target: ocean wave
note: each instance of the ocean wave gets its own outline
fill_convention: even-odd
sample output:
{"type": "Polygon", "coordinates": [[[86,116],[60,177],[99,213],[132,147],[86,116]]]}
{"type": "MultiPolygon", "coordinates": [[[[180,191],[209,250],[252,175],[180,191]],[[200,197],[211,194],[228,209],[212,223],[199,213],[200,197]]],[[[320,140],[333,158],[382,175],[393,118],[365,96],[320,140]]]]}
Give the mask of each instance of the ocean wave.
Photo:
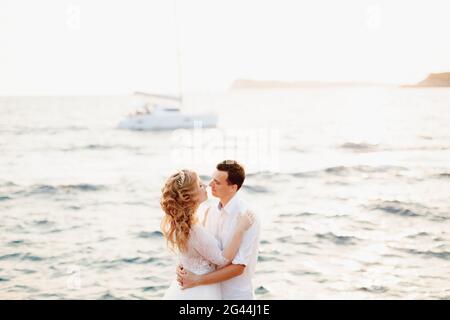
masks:
{"type": "Polygon", "coordinates": [[[99,242],[106,242],[112,240],[118,240],[114,237],[103,237],[97,240],[99,242]]]}
{"type": "Polygon", "coordinates": [[[268,171],[261,171],[257,172],[249,173],[246,174],[246,178],[256,178],[263,179],[272,178],[276,176],[278,176],[278,174],[274,172],[268,171]]]}
{"type": "Polygon", "coordinates": [[[148,238],[162,238],[163,236],[162,232],[158,231],[154,231],[150,232],[142,231],[137,236],[137,238],[143,238],[147,239],[148,238]]]}
{"type": "Polygon", "coordinates": [[[308,151],[307,149],[298,147],[299,146],[290,146],[292,147],[288,147],[287,150],[290,151],[300,153],[307,153],[308,151]]]}
{"type": "Polygon", "coordinates": [[[24,274],[30,274],[39,272],[37,270],[27,269],[13,269],[16,271],[20,272],[24,274]]]}
{"type": "Polygon", "coordinates": [[[35,126],[31,127],[21,126],[15,126],[15,127],[9,130],[9,132],[18,135],[42,134],[54,134],[63,132],[74,131],[85,131],[90,129],[88,127],[80,126],[71,126],[59,127],[41,126],[43,127],[35,126]]]}
{"type": "Polygon", "coordinates": [[[282,262],[285,260],[272,256],[271,256],[260,254],[257,259],[258,262],[266,262],[273,261],[278,262],[282,262]]]}
{"type": "Polygon", "coordinates": [[[142,291],[145,292],[156,292],[164,290],[169,288],[169,285],[160,285],[158,286],[149,286],[141,288],[142,291]]]}
{"type": "Polygon", "coordinates": [[[41,194],[47,194],[56,193],[58,190],[58,188],[50,185],[34,185],[28,189],[28,192],[27,190],[15,192],[19,194],[21,193],[24,193],[28,195],[41,194]]]}
{"type": "Polygon", "coordinates": [[[63,294],[47,293],[40,293],[37,298],[37,299],[42,300],[62,300],[64,299],[64,295],[63,294]]]}
{"type": "Polygon", "coordinates": [[[135,257],[129,257],[121,258],[110,260],[103,260],[98,262],[101,268],[107,269],[116,268],[126,264],[134,264],[141,265],[150,264],[161,265],[165,265],[162,259],[155,257],[151,257],[145,258],[137,256],[133,256],[135,257]]]}
{"type": "MultiPolygon", "coordinates": [[[[88,145],[80,147],[79,149],[94,150],[106,150],[115,148],[119,148],[121,146],[115,145],[117,146],[112,145],[108,145],[94,144],[88,144],[88,145]]],[[[128,145],[127,148],[129,148],[128,145]]]]}
{"type": "Polygon", "coordinates": [[[8,290],[10,291],[8,292],[20,292],[35,293],[39,291],[37,288],[29,287],[31,286],[21,285],[16,285],[8,290]]]}
{"type": "Polygon", "coordinates": [[[427,216],[431,218],[436,216],[431,214],[428,207],[425,206],[418,203],[409,203],[396,200],[382,200],[372,205],[368,206],[369,209],[375,211],[381,211],[387,213],[405,217],[414,217],[427,216]]]}
{"type": "Polygon", "coordinates": [[[316,213],[306,212],[302,212],[300,213],[284,213],[279,215],[279,217],[283,218],[286,217],[306,217],[318,215],[316,213]]]}
{"type": "Polygon", "coordinates": [[[81,191],[98,191],[106,189],[106,186],[102,185],[86,184],[77,184],[73,185],[63,185],[58,187],[65,191],[70,191],[74,190],[81,191]]]}
{"type": "Polygon", "coordinates": [[[259,286],[259,287],[255,289],[255,294],[259,295],[266,294],[270,292],[268,289],[263,286],[259,286]]]}
{"type": "Polygon", "coordinates": [[[373,144],[361,142],[362,143],[349,142],[347,142],[339,146],[339,148],[344,149],[349,149],[355,152],[370,152],[377,151],[377,150],[379,146],[378,144],[373,144]]]}
{"type": "Polygon", "coordinates": [[[140,149],[141,148],[127,145],[119,145],[121,144],[115,145],[94,144],[86,144],[88,145],[66,147],[59,149],[58,150],[66,152],[74,151],[91,150],[105,150],[118,149],[122,149],[136,151],[140,149]]]}
{"type": "Polygon", "coordinates": [[[313,178],[317,177],[320,173],[319,171],[304,171],[302,172],[295,172],[288,174],[290,176],[296,178],[313,178]]]}
{"type": "MultiPolygon", "coordinates": [[[[438,222],[445,221],[447,221],[450,217],[441,215],[432,215],[430,218],[430,220],[438,222]]],[[[449,214],[447,213],[446,213],[447,215],[449,214]]]]}
{"type": "Polygon", "coordinates": [[[426,232],[421,232],[413,234],[412,234],[406,237],[409,238],[414,239],[422,237],[426,237],[430,236],[430,234],[426,232]]]}
{"type": "Polygon", "coordinates": [[[109,291],[100,296],[100,300],[119,300],[121,299],[117,297],[112,294],[109,291]]]}
{"type": "Polygon", "coordinates": [[[80,191],[85,192],[99,191],[107,189],[107,187],[103,185],[99,185],[82,183],[81,184],[65,185],[56,185],[36,184],[28,187],[16,189],[10,193],[17,196],[31,196],[43,194],[51,194],[51,195],[59,193],[68,193],[80,191]]]}
{"type": "Polygon", "coordinates": [[[339,166],[327,167],[323,169],[319,170],[311,171],[302,171],[298,172],[288,173],[289,176],[297,178],[313,178],[330,175],[337,176],[350,176],[356,174],[365,174],[386,173],[391,174],[389,173],[397,174],[401,171],[408,170],[407,168],[399,166],[388,165],[380,166],[356,165],[358,166],[339,166]]]}
{"type": "Polygon", "coordinates": [[[365,286],[357,288],[357,290],[373,293],[384,293],[388,291],[389,290],[387,287],[383,286],[378,286],[374,285],[372,286],[365,286]]]}
{"type": "Polygon", "coordinates": [[[79,146],[75,146],[58,149],[61,151],[70,152],[70,151],[89,150],[106,150],[111,149],[116,147],[114,146],[109,145],[91,144],[87,144],[89,145],[79,146]]]}
{"type": "Polygon", "coordinates": [[[120,259],[120,262],[129,263],[136,263],[142,259],[139,257],[134,257],[132,258],[126,258],[120,259]]]}
{"type": "Polygon", "coordinates": [[[290,271],[291,274],[297,276],[310,276],[308,275],[314,276],[318,276],[323,275],[319,272],[312,271],[300,270],[294,270],[290,271]]]}
{"type": "MultiPolygon", "coordinates": [[[[397,145],[387,146],[381,146],[375,143],[374,144],[362,142],[362,143],[347,142],[337,146],[338,149],[346,149],[352,151],[356,153],[373,152],[396,152],[401,151],[399,152],[412,151],[444,151],[450,149],[447,145],[428,145],[406,146],[397,145]]],[[[427,140],[433,140],[432,138],[427,140]]]]}
{"type": "Polygon", "coordinates": [[[82,208],[81,206],[73,205],[69,205],[71,206],[67,206],[63,207],[66,209],[73,210],[81,210],[82,208]]]}
{"type": "Polygon", "coordinates": [[[278,237],[276,240],[283,243],[295,243],[295,241],[293,237],[294,236],[288,235],[290,236],[286,236],[278,237]]]}
{"type": "Polygon", "coordinates": [[[402,256],[396,254],[390,253],[384,253],[386,254],[381,254],[381,257],[386,258],[402,258],[402,256]]]}
{"type": "Polygon", "coordinates": [[[10,241],[6,244],[10,246],[15,246],[25,244],[25,240],[13,240],[11,241],[10,241]]]}
{"type": "Polygon", "coordinates": [[[43,219],[39,220],[35,220],[34,219],[33,224],[43,226],[55,225],[53,224],[55,223],[47,219],[43,219]]]}
{"type": "Polygon", "coordinates": [[[416,137],[418,137],[425,140],[433,140],[434,138],[430,136],[423,135],[419,135],[416,137]]]}
{"type": "Polygon", "coordinates": [[[430,208],[426,206],[419,203],[404,202],[396,200],[392,200],[386,201],[381,200],[373,204],[366,207],[370,210],[375,211],[379,211],[399,216],[406,217],[424,217],[430,220],[439,222],[448,220],[450,218],[446,211],[439,210],[439,208],[430,208]]]}
{"type": "Polygon", "coordinates": [[[245,184],[241,187],[243,187],[243,189],[247,190],[252,193],[265,193],[269,192],[269,189],[265,188],[267,187],[256,185],[245,185],[245,184]]]}
{"type": "Polygon", "coordinates": [[[347,175],[354,172],[361,173],[384,173],[397,172],[401,170],[407,170],[407,168],[396,166],[384,165],[386,166],[375,166],[361,165],[356,166],[349,166],[351,167],[343,166],[329,167],[323,170],[326,174],[341,175],[347,175]]]}
{"type": "Polygon", "coordinates": [[[0,261],[13,260],[19,259],[23,261],[24,260],[32,261],[33,262],[40,261],[44,260],[44,258],[37,256],[33,255],[29,253],[24,254],[20,253],[10,253],[12,254],[8,254],[1,256],[0,257],[0,261]]]}
{"type": "Polygon", "coordinates": [[[22,256],[22,260],[26,260],[34,262],[41,261],[45,260],[44,259],[44,258],[39,256],[33,255],[29,253],[26,253],[26,254],[22,256]]]}
{"type": "Polygon", "coordinates": [[[17,186],[14,182],[10,181],[1,181],[0,184],[1,187],[12,187],[17,186]]]}
{"type": "Polygon", "coordinates": [[[390,213],[401,216],[412,217],[414,217],[421,216],[421,215],[409,209],[396,206],[392,205],[385,205],[383,206],[376,206],[372,209],[375,210],[380,210],[385,212],[390,213]]]}
{"type": "Polygon", "coordinates": [[[11,259],[15,259],[21,256],[21,253],[10,253],[12,254],[7,254],[0,256],[0,261],[11,260],[11,259]]]}
{"type": "Polygon", "coordinates": [[[446,260],[450,260],[450,252],[448,251],[444,251],[438,252],[430,250],[420,251],[422,250],[412,249],[408,249],[398,248],[396,249],[407,253],[408,253],[412,255],[417,255],[422,256],[428,258],[430,257],[435,258],[446,260]]]}
{"type": "Polygon", "coordinates": [[[357,243],[355,242],[361,240],[353,236],[340,236],[330,232],[327,233],[319,233],[314,235],[318,238],[328,240],[338,245],[353,245],[357,243]]]}

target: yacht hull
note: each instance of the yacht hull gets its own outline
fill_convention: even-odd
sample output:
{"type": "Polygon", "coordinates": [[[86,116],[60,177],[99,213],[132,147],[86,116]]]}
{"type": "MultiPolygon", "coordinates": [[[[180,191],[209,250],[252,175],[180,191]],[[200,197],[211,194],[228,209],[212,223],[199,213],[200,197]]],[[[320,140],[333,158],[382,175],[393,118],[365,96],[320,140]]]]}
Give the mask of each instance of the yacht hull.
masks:
{"type": "Polygon", "coordinates": [[[118,124],[118,128],[132,130],[169,130],[181,128],[186,129],[200,127],[205,128],[216,127],[218,118],[216,114],[199,114],[191,115],[187,114],[185,115],[176,113],[174,114],[153,114],[133,115],[122,121],[118,124]]]}

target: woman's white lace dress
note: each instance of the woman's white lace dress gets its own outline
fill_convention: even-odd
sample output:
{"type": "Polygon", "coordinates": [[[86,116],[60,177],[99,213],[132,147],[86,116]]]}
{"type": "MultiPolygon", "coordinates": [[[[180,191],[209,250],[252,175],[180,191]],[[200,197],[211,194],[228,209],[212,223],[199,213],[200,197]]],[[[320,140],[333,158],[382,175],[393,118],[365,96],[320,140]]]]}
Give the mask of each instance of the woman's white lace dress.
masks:
{"type": "MultiPolygon", "coordinates": [[[[205,274],[215,270],[215,266],[222,266],[228,264],[229,261],[223,256],[222,250],[220,250],[217,239],[212,235],[200,224],[196,224],[191,229],[186,252],[180,253],[180,262],[184,268],[196,274],[205,274]]],[[[182,290],[175,278],[171,284],[163,298],[171,300],[196,300],[200,299],[205,300],[209,299],[214,300],[221,300],[221,288],[219,283],[198,286],[182,290]]]]}

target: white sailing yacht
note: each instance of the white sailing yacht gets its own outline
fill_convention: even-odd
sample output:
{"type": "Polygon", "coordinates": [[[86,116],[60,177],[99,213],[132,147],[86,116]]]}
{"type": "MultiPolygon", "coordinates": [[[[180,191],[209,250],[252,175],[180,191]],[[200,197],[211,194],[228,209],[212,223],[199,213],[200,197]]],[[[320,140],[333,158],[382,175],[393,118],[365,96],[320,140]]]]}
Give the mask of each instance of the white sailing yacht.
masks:
{"type": "MultiPolygon", "coordinates": [[[[139,130],[168,130],[180,128],[187,129],[197,127],[209,128],[210,127],[216,127],[218,119],[218,115],[212,112],[204,113],[185,113],[180,110],[183,104],[182,93],[181,60],[180,48],[178,38],[178,28],[176,25],[176,37],[178,76],[178,88],[179,96],[173,96],[140,92],[135,92],[134,95],[144,101],[140,109],[133,113],[128,115],[125,119],[118,124],[118,128],[122,129],[139,130]]],[[[175,17],[176,22],[176,0],[174,1],[175,17]]]]}
{"type": "Polygon", "coordinates": [[[118,128],[122,129],[137,130],[170,130],[179,128],[183,128],[187,129],[197,127],[208,128],[217,126],[218,116],[214,113],[187,113],[181,112],[180,107],[182,104],[182,97],[146,93],[142,92],[135,92],[135,95],[143,97],[146,101],[141,109],[130,115],[118,124],[118,128]]]}

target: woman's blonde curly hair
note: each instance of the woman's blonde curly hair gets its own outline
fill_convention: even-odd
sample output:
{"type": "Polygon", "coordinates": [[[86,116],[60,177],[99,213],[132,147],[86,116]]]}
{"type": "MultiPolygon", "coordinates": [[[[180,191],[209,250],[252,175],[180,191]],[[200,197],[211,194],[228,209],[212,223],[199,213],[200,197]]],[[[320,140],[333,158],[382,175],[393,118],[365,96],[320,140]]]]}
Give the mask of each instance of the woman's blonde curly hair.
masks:
{"type": "Polygon", "coordinates": [[[161,207],[165,213],[161,223],[161,229],[167,241],[168,245],[172,250],[177,249],[181,252],[186,250],[190,232],[192,226],[197,222],[195,213],[200,203],[199,203],[197,190],[198,178],[195,172],[187,170],[181,170],[168,178],[162,189],[162,194],[160,202],[161,207]]]}

